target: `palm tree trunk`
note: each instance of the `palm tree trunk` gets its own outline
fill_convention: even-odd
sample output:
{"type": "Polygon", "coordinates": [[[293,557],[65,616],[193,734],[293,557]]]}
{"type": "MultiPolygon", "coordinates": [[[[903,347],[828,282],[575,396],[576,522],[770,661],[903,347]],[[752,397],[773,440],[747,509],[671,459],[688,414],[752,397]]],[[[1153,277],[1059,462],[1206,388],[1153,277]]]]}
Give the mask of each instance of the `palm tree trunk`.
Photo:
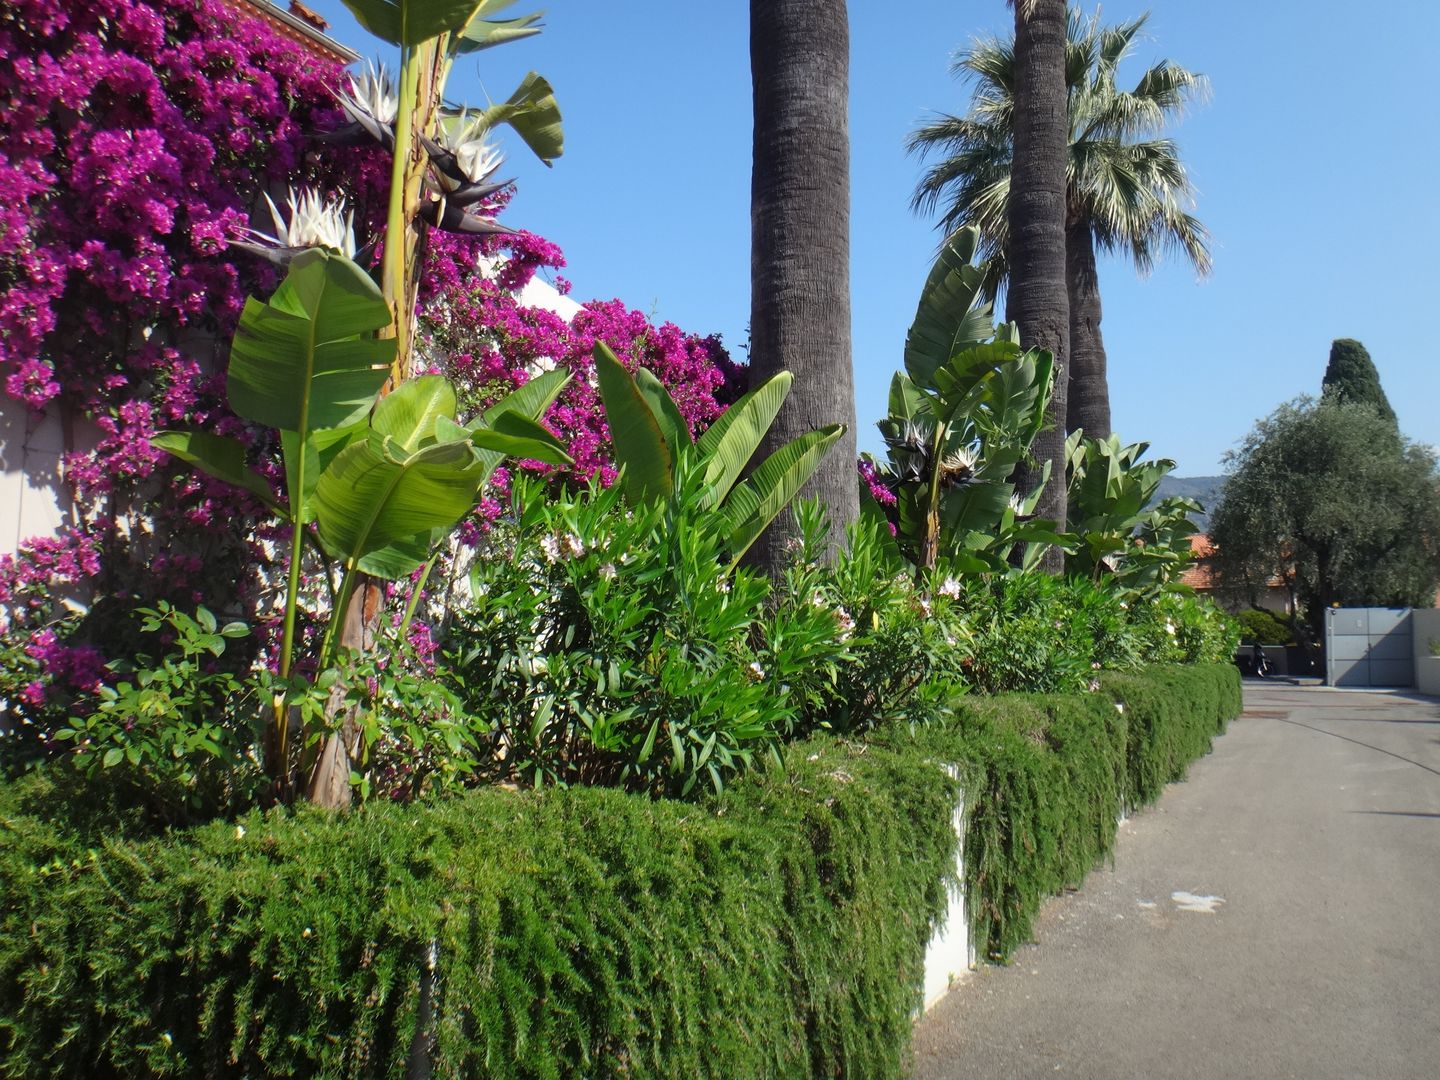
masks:
{"type": "Polygon", "coordinates": [[[1087,437],[1105,439],[1112,433],[1107,374],[1107,360],[1100,326],[1102,315],[1093,233],[1087,222],[1079,221],[1069,224],[1066,241],[1067,267],[1067,287],[1070,312],[1070,378],[1067,403],[1067,430],[1083,429],[1087,437]]]}
{"type": "MultiPolygon", "coordinates": [[[[820,498],[829,512],[833,544],[843,542],[844,530],[859,514],[851,337],[849,255],[848,25],[845,0],[750,0],[754,122],[752,171],[751,366],[756,383],[783,369],[795,375],[792,390],[761,447],[764,454],[813,429],[840,421],[847,429],[801,494],[820,498]]],[[[785,564],[785,541],[793,532],[793,519],[786,513],[751,548],[752,560],[775,576],[785,564]]]]}
{"type": "MultiPolygon", "coordinates": [[[[1069,137],[1065,63],[1067,21],[1065,0],[1016,0],[1014,149],[1009,213],[1011,265],[1007,311],[1019,325],[1023,346],[1050,350],[1056,359],[1055,388],[1049,411],[1050,424],[1031,445],[1035,460],[1052,462],[1052,477],[1036,509],[1040,516],[1054,520],[1063,531],[1066,518],[1064,446],[1069,366],[1069,308],[1066,284],[1066,169],[1069,137]]],[[[1054,547],[1045,554],[1041,567],[1054,574],[1063,571],[1063,553],[1054,547]]],[[[1023,490],[1035,482],[1035,469],[1020,478],[1023,490]]]]}

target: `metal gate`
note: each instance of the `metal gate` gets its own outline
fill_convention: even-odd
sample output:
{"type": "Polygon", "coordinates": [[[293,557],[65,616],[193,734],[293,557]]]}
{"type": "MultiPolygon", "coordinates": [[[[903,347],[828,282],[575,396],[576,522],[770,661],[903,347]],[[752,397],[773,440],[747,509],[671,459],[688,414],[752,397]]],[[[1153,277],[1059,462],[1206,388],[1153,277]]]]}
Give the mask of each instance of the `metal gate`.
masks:
{"type": "Polygon", "coordinates": [[[1326,612],[1326,645],[1327,685],[1340,687],[1410,687],[1415,685],[1412,620],[1411,608],[1336,608],[1326,612]]]}

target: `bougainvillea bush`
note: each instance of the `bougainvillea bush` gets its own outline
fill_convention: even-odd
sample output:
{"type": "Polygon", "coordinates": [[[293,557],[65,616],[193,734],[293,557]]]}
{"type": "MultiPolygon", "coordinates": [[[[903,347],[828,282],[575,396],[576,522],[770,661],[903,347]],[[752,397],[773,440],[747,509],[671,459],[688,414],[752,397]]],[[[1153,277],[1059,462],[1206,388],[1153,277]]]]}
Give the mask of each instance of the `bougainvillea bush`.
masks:
{"type": "MultiPolygon", "coordinates": [[[[0,392],[83,433],[63,462],[65,480],[75,498],[75,520],[56,537],[37,537],[0,562],[0,624],[7,632],[0,688],[8,725],[35,730],[50,709],[62,717],[108,677],[106,661],[137,653],[132,609],[164,599],[191,610],[200,604],[256,625],[246,647],[264,650],[273,635],[272,559],[285,527],[270,525],[253,497],[180,466],[148,441],[162,428],[199,428],[248,440],[261,470],[279,478],[273,444],[224,409],[224,350],[247,294],[267,294],[276,281],[270,264],[228,244],[264,202],[303,182],[348,196],[362,242],[378,243],[389,165],[375,149],[320,146],[314,138],[342,121],[332,99],[342,72],[215,0],[20,0],[0,13],[1,188],[8,196],[0,212],[0,392]],[[71,600],[71,615],[56,608],[57,595],[71,600]]],[[[692,425],[708,424],[741,380],[719,342],[651,321],[617,301],[589,304],[572,325],[551,311],[524,307],[514,295],[540,270],[564,267],[560,248],[528,232],[502,237],[434,236],[425,256],[421,333],[432,367],[454,377],[473,409],[556,363],[586,374],[594,341],[603,340],[631,366],[644,362],[674,389],[692,425]]],[[[582,377],[552,409],[550,420],[572,445],[579,476],[613,479],[597,397],[582,377]]],[[[488,498],[466,534],[472,540],[499,504],[488,498]]]]}

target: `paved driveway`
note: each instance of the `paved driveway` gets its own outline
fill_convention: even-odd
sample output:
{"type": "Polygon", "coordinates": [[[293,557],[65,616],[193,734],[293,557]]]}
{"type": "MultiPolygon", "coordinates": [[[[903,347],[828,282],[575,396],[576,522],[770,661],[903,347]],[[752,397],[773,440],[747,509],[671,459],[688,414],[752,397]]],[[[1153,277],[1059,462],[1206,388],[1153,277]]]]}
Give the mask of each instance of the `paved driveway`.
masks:
{"type": "Polygon", "coordinates": [[[1257,1078],[1371,1080],[1440,1078],[1440,698],[1255,683],[1246,686],[1246,713],[1159,803],[1121,825],[1113,866],[1096,870],[1079,892],[1051,901],[1039,921],[1036,944],[1017,951],[1011,966],[975,972],[916,1026],[914,1076],[918,1078],[1257,1078]]]}

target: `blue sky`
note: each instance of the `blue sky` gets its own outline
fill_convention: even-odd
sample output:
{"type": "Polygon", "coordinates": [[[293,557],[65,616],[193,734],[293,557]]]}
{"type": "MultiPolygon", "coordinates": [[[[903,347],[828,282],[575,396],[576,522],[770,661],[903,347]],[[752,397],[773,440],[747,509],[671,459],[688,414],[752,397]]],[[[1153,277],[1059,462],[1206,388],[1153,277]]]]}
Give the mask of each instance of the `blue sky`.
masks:
{"type": "MultiPolygon", "coordinates": [[[[1197,213],[1214,234],[1214,272],[1206,282],[1173,260],[1142,281],[1122,261],[1101,262],[1102,290],[1115,429],[1129,441],[1149,440],[1153,455],[1176,458],[1182,476],[1220,472],[1221,455],[1282,400],[1318,389],[1332,338],[1357,337],[1368,346],[1407,435],[1440,445],[1435,312],[1440,309],[1440,119],[1433,77],[1440,66],[1440,5],[1431,0],[1391,0],[1383,8],[1336,1],[1106,0],[1102,17],[1112,23],[1151,10],[1148,35],[1121,81],[1133,81],[1146,63],[1165,56],[1211,77],[1212,94],[1173,131],[1199,191],[1197,213]]],[[[513,136],[503,140],[520,187],[506,221],[541,233],[565,249],[577,299],[616,298],[695,332],[720,332],[739,356],[749,312],[749,193],[751,113],[746,5],[644,0],[608,4],[551,0],[542,35],[461,61],[451,81],[451,96],[474,103],[504,98],[529,68],[549,77],[565,117],[566,153],[550,170],[535,162],[513,136]]],[[[851,4],[852,271],[854,356],[861,447],[879,449],[874,427],[939,236],[907,207],[922,165],[902,151],[906,133],[932,110],[963,111],[969,91],[947,75],[951,54],[977,34],[1005,31],[1010,15],[1002,1],[913,0],[904,6],[860,0],[851,4]]],[[[333,34],[368,55],[384,55],[334,0],[307,0],[333,22],[333,34]]]]}

